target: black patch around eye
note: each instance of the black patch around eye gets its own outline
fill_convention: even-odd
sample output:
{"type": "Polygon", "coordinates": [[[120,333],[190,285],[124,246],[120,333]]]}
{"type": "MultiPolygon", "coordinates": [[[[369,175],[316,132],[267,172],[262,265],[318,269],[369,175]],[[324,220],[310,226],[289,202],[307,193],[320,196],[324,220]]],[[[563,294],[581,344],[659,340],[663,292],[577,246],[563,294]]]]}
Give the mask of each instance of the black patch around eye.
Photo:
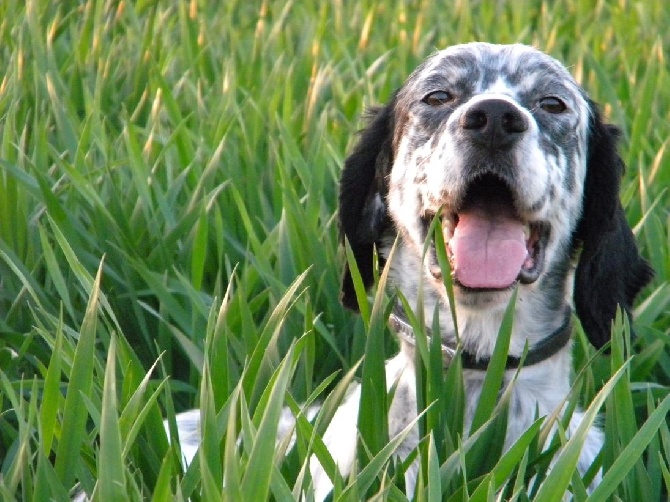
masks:
{"type": "Polygon", "coordinates": [[[421,101],[431,106],[439,106],[450,103],[454,100],[453,94],[447,91],[443,90],[437,90],[439,91],[434,91],[426,95],[421,101]]]}
{"type": "Polygon", "coordinates": [[[563,112],[568,108],[564,101],[556,97],[548,96],[540,99],[539,104],[540,108],[545,111],[549,113],[555,114],[559,114],[563,112]]]}

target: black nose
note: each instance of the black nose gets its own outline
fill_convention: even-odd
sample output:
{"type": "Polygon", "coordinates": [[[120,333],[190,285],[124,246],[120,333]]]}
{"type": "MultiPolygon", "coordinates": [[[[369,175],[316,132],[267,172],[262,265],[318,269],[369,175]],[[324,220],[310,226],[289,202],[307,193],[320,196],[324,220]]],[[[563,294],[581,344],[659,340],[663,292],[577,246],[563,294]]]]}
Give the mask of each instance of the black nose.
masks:
{"type": "Polygon", "coordinates": [[[508,101],[500,99],[487,99],[479,102],[470,107],[461,118],[459,123],[466,136],[481,146],[496,149],[511,147],[528,128],[527,119],[517,107],[508,101]]]}

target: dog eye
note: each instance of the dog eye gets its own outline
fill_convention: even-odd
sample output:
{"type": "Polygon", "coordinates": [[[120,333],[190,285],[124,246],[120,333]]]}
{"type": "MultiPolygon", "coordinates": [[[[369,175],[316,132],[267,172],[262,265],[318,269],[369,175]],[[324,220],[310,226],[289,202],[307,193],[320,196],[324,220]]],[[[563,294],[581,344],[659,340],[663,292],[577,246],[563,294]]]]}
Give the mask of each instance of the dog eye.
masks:
{"type": "Polygon", "coordinates": [[[453,101],[454,97],[450,92],[442,90],[434,91],[426,95],[422,100],[425,103],[431,106],[438,106],[446,104],[453,101]]]}
{"type": "Polygon", "coordinates": [[[558,114],[564,112],[567,108],[566,104],[560,99],[552,96],[542,98],[539,103],[540,108],[549,113],[558,114]]]}

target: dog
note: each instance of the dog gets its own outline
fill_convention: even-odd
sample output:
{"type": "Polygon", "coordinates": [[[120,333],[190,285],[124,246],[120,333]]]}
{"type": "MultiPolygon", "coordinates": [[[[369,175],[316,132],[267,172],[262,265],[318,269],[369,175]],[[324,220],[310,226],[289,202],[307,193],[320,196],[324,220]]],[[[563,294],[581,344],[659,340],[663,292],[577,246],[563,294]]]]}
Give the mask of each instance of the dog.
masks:
{"type": "MultiPolygon", "coordinates": [[[[511,295],[516,294],[505,384],[516,378],[511,393],[504,448],[511,446],[538,416],[547,416],[559,409],[570,390],[572,313],[574,309],[590,342],[598,349],[607,343],[618,305],[630,316],[634,298],[652,278],[652,270],[639,253],[618,196],[624,165],[616,150],[618,129],[603,122],[599,109],[560,62],[529,46],[468,43],[437,52],[418,67],[385,106],[375,108],[345,164],[340,182],[339,219],[342,237],[350,247],[363,285],[369,289],[374,283],[375,269],[388,263],[390,288],[403,294],[410,306],[423,305],[426,320],[437,311],[443,348],[453,353],[458,345],[464,367],[466,426],[472,421],[485,374],[511,295]],[[435,244],[428,239],[437,219],[448,255],[455,304],[451,306],[435,244]],[[451,311],[452,306],[458,323],[457,335],[451,311]]],[[[412,331],[401,309],[395,309],[390,324],[399,337],[400,352],[386,363],[386,383],[395,389],[389,411],[389,437],[394,437],[417,417],[416,385],[412,331]]],[[[354,388],[336,412],[322,439],[343,476],[348,475],[355,460],[360,387],[354,388]]],[[[177,417],[183,451],[192,459],[199,443],[197,412],[177,417]]],[[[583,476],[601,450],[604,434],[596,427],[591,427],[577,465],[583,476]]],[[[314,456],[309,464],[317,501],[325,499],[334,485],[314,456]]],[[[341,298],[344,306],[355,311],[359,308],[351,270],[345,265],[341,298]]],[[[418,444],[418,431],[412,430],[396,452],[405,459],[418,444]]],[[[419,470],[416,461],[406,471],[406,491],[412,495],[419,470]]],[[[565,434],[573,434],[584,415],[578,411],[573,413],[565,434]]],[[[292,417],[284,417],[281,434],[290,434],[292,417]]],[[[598,473],[589,488],[600,482],[598,473]]]]}
{"type": "MultiPolygon", "coordinates": [[[[512,390],[505,444],[506,449],[540,416],[549,415],[561,406],[570,389],[571,359],[571,318],[573,307],[590,342],[598,349],[608,342],[617,305],[630,316],[633,299],[652,278],[652,270],[638,251],[618,196],[624,165],[616,150],[618,129],[603,122],[599,109],[559,61],[526,45],[468,43],[437,52],[419,66],[385,106],[374,109],[342,171],[339,200],[339,219],[342,235],[351,248],[363,284],[369,288],[374,282],[374,268],[385,264],[395,244],[387,281],[415,306],[421,296],[427,320],[438,310],[442,345],[454,349],[458,342],[450,307],[456,311],[466,390],[466,425],[470,423],[510,296],[517,291],[505,382],[514,377],[525,347],[530,347],[512,390]],[[450,266],[455,306],[451,306],[434,243],[426,246],[435,217],[439,220],[450,266]]],[[[389,411],[389,437],[395,436],[417,416],[413,347],[407,336],[400,336],[400,353],[386,364],[386,382],[396,390],[389,411]]],[[[342,474],[347,475],[355,459],[359,389],[338,410],[323,438],[342,474]]],[[[603,445],[603,433],[594,426],[589,432],[577,466],[583,476],[603,445]]],[[[333,486],[316,459],[310,462],[317,500],[322,500],[333,486]]],[[[342,302],[348,309],[359,309],[351,271],[346,268],[342,285],[342,302]]],[[[418,443],[418,434],[410,434],[398,451],[405,457],[418,443]]],[[[412,495],[417,473],[416,465],[406,473],[406,490],[412,495]]],[[[403,315],[390,321],[400,335],[408,335],[403,315]]],[[[584,415],[578,411],[573,414],[566,434],[574,433],[584,415]]],[[[599,484],[598,474],[589,488],[599,484]]]]}

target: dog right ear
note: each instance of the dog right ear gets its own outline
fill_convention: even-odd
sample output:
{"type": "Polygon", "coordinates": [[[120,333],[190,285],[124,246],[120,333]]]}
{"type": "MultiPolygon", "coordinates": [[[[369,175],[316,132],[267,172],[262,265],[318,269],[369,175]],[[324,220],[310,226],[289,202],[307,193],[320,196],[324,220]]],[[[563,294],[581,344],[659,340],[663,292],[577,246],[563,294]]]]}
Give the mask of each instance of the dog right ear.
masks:
{"type": "Polygon", "coordinates": [[[618,306],[632,319],[632,303],[639,292],[651,279],[654,272],[638,251],[632,231],[628,224],[619,196],[620,179],[624,171],[624,165],[615,148],[619,130],[602,122],[596,106],[592,104],[586,179],[585,180],[583,212],[574,234],[575,244],[582,247],[574,279],[574,300],[576,312],[591,343],[598,349],[610,340],[612,323],[618,306]]]}
{"type": "MultiPolygon", "coordinates": [[[[371,287],[374,279],[374,248],[391,223],[386,208],[386,197],[388,190],[388,178],[393,160],[392,140],[393,136],[393,115],[395,100],[392,100],[387,106],[369,110],[369,121],[351,155],[346,159],[340,182],[339,205],[339,221],[342,241],[348,240],[365,288],[371,287]]],[[[346,264],[342,281],[341,300],[344,306],[355,311],[359,310],[350,268],[346,264]]]]}

